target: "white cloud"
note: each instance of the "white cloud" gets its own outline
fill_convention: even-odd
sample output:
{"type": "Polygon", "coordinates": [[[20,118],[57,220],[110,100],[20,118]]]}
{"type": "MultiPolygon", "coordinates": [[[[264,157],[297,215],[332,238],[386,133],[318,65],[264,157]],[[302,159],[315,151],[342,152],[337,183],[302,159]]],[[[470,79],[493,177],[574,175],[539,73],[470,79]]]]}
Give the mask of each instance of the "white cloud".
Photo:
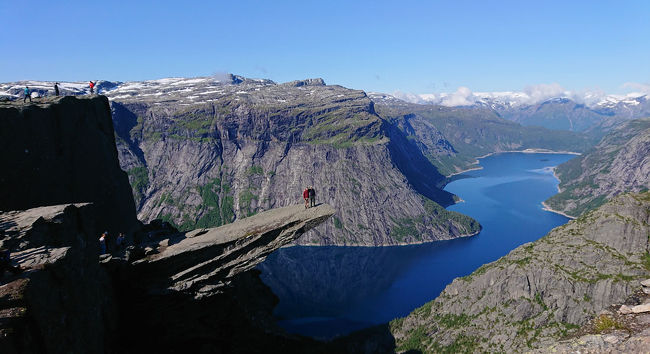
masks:
{"type": "Polygon", "coordinates": [[[550,98],[565,97],[567,92],[557,83],[552,83],[550,84],[545,84],[531,85],[524,88],[523,92],[527,94],[530,98],[530,103],[536,103],[544,101],[550,99],[550,98]]]}
{"type": "MultiPolygon", "coordinates": [[[[400,91],[396,91],[392,93],[392,97],[393,96],[404,101],[421,104],[426,103],[438,103],[433,100],[427,100],[421,97],[425,95],[420,95],[412,93],[404,92],[400,91]]],[[[435,97],[435,94],[426,94],[427,96],[431,96],[435,97]]]]}
{"type": "Polygon", "coordinates": [[[626,89],[636,91],[623,95],[609,95],[599,88],[591,88],[578,91],[570,91],[565,89],[557,83],[530,85],[525,87],[523,91],[495,92],[473,92],[467,87],[460,86],[454,93],[436,93],[418,94],[396,91],[392,95],[407,102],[423,104],[437,104],[445,106],[462,106],[473,105],[478,102],[482,102],[490,104],[494,103],[512,107],[523,105],[537,104],[553,98],[567,98],[590,107],[609,101],[613,102],[622,100],[626,97],[633,98],[645,95],[650,95],[650,84],[627,82],[621,86],[626,89]]]}
{"type": "Polygon", "coordinates": [[[465,106],[474,104],[477,100],[470,89],[466,87],[459,87],[456,92],[450,94],[443,97],[440,104],[444,106],[465,106]]]}
{"type": "Polygon", "coordinates": [[[640,93],[646,94],[650,94],[650,84],[631,82],[627,82],[622,85],[623,88],[636,91],[640,93]]]}

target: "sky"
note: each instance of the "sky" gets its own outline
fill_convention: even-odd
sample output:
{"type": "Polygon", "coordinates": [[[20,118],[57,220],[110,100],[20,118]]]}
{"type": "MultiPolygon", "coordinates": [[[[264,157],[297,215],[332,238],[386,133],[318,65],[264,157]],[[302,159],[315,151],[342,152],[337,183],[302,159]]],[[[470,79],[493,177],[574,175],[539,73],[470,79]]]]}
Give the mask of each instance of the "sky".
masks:
{"type": "Polygon", "coordinates": [[[280,82],[321,76],[327,83],[369,91],[427,93],[456,91],[461,86],[475,91],[521,91],[534,85],[556,85],[571,91],[597,90],[613,94],[650,89],[650,1],[381,1],[251,1],[132,1],[18,1],[0,0],[0,82],[24,80],[77,81],[98,80],[127,81],[174,77],[207,76],[226,72],[254,78],[266,78],[280,82]]]}

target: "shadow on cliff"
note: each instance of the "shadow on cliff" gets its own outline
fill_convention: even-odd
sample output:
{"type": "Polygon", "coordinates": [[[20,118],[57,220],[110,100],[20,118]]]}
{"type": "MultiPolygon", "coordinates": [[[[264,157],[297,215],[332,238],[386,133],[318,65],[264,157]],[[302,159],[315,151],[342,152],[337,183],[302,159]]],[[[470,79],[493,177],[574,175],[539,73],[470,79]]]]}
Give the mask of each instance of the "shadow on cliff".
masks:
{"type": "Polygon", "coordinates": [[[129,148],[137,157],[142,164],[146,166],[146,162],[143,151],[140,148],[133,140],[130,135],[131,131],[138,123],[137,116],[123,105],[114,101],[111,103],[112,113],[112,117],[115,133],[127,144],[129,148]]]}
{"type": "Polygon", "coordinates": [[[386,133],[390,138],[390,142],[388,146],[392,159],[395,163],[397,168],[405,175],[408,181],[417,192],[445,207],[454,204],[453,196],[454,195],[441,189],[445,181],[445,177],[429,161],[412,142],[407,139],[403,132],[391,124],[385,124],[386,133]]]}

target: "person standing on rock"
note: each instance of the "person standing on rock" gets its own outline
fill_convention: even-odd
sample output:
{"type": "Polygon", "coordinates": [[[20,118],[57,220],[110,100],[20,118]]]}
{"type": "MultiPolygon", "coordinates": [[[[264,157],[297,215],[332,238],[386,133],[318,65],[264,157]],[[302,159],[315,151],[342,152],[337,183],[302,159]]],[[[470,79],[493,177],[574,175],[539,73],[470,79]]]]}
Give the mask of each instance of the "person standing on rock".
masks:
{"type": "Polygon", "coordinates": [[[91,81],[89,82],[90,94],[92,95],[94,92],[95,83],[91,81]]]}
{"type": "Polygon", "coordinates": [[[309,188],[307,187],[306,186],[303,192],[303,196],[305,203],[305,209],[307,209],[309,204],[309,188]]]}
{"type": "Polygon", "coordinates": [[[54,86],[55,92],[55,96],[59,96],[59,86],[58,88],[59,83],[57,81],[54,86]]]}
{"type": "Polygon", "coordinates": [[[2,277],[7,270],[13,273],[14,274],[16,274],[22,271],[22,268],[19,266],[12,266],[11,263],[11,259],[10,252],[9,250],[4,248],[0,248],[0,277],[2,277]]]}
{"type": "Polygon", "coordinates": [[[310,203],[310,207],[314,207],[315,205],[315,191],[313,187],[314,186],[311,186],[308,191],[309,199],[310,203]]]}
{"type": "Polygon", "coordinates": [[[107,249],[106,246],[106,240],[107,232],[104,232],[99,239],[100,245],[100,255],[105,254],[107,249]]]}
{"type": "Polygon", "coordinates": [[[118,251],[123,249],[125,245],[125,238],[124,233],[120,232],[116,240],[116,246],[118,250],[118,251]]]}
{"type": "Polygon", "coordinates": [[[24,90],[24,103],[25,103],[27,98],[29,98],[31,104],[31,102],[32,102],[30,89],[29,89],[27,85],[24,90]]]}

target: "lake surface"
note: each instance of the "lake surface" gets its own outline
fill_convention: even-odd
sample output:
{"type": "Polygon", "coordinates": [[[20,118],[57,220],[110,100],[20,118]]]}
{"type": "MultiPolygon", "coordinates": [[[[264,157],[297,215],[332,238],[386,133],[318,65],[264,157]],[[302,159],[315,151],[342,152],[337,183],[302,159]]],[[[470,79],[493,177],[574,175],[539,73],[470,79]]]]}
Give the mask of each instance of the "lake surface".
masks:
{"type": "Polygon", "coordinates": [[[567,217],[542,210],[541,202],[556,193],[558,181],[554,178],[551,168],[574,157],[567,154],[544,154],[502,153],[480,159],[481,170],[467,171],[444,188],[460,197],[465,201],[447,208],[469,215],[481,223],[483,230],[477,236],[410,246],[372,247],[307,247],[299,246],[280,249],[268,256],[267,260],[258,266],[262,273],[261,278],[281,300],[274,312],[280,325],[288,331],[321,339],[328,339],[407,315],[414,309],[435,298],[454,278],[467,275],[482,265],[496,260],[521,244],[539,239],[552,229],[567,222],[567,217]]]}

